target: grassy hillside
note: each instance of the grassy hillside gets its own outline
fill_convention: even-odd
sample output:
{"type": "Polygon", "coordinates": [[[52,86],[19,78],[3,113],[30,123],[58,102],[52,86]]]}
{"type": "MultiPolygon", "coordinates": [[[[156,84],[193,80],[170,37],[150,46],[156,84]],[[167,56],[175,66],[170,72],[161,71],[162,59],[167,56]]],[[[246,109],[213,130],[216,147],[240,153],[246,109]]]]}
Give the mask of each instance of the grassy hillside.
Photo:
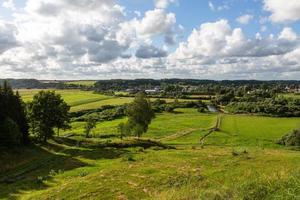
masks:
{"type": "MultiPolygon", "coordinates": [[[[214,114],[201,114],[193,109],[178,109],[176,113],[163,113],[158,115],[151,125],[148,133],[143,136],[147,138],[155,138],[162,142],[176,147],[176,149],[163,149],[159,146],[146,149],[139,147],[124,148],[104,147],[99,144],[119,144],[121,139],[113,138],[94,138],[75,143],[66,138],[53,141],[46,145],[32,147],[14,154],[0,154],[0,199],[128,199],[250,199],[297,199],[300,195],[300,151],[293,151],[274,144],[273,141],[298,125],[300,120],[296,118],[275,118],[251,116],[240,116],[224,115],[218,117],[214,114]],[[200,144],[199,139],[209,131],[217,123],[220,130],[212,133],[200,144]],[[2,178],[9,176],[10,183],[1,183],[2,178]],[[219,124],[216,119],[221,119],[219,124]]],[[[116,125],[127,119],[118,119],[116,120],[97,124],[96,135],[106,135],[116,133],[116,125]]],[[[82,134],[83,123],[72,123],[73,129],[62,134],[75,133],[82,134]]],[[[127,138],[125,142],[134,143],[133,139],[127,138]]],[[[82,141],[82,137],[75,136],[74,139],[82,141]]]]}

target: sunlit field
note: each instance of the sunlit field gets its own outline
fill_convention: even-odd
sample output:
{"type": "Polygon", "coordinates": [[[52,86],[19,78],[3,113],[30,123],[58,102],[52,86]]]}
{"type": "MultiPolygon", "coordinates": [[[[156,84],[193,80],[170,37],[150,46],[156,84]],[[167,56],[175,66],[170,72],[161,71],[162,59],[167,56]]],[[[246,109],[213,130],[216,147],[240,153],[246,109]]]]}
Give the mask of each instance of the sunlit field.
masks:
{"type": "MultiPolygon", "coordinates": [[[[12,159],[7,163],[1,163],[0,172],[9,169],[9,174],[14,175],[25,173],[25,176],[15,183],[7,184],[0,184],[0,198],[35,199],[87,199],[91,198],[108,199],[247,199],[272,199],[276,198],[295,199],[300,196],[300,156],[299,152],[286,149],[274,144],[275,140],[298,125],[300,120],[296,118],[278,118],[247,116],[221,115],[220,130],[211,133],[203,142],[199,142],[200,138],[204,135],[216,124],[218,114],[202,114],[193,109],[177,109],[175,113],[166,113],[158,114],[143,137],[157,140],[174,147],[177,149],[165,149],[158,147],[147,149],[141,147],[123,148],[103,147],[95,145],[73,146],[66,140],[50,141],[49,145],[26,150],[12,159]],[[31,159],[24,159],[24,154],[31,159]]],[[[132,141],[128,138],[123,141],[118,137],[117,125],[127,119],[122,118],[111,121],[99,122],[93,133],[94,138],[86,139],[87,143],[99,142],[108,144],[112,142],[118,143],[132,141]]],[[[62,136],[80,141],[84,138],[84,122],[73,122],[71,130],[63,131],[62,136]]],[[[0,157],[5,158],[5,154],[0,157]]]]}

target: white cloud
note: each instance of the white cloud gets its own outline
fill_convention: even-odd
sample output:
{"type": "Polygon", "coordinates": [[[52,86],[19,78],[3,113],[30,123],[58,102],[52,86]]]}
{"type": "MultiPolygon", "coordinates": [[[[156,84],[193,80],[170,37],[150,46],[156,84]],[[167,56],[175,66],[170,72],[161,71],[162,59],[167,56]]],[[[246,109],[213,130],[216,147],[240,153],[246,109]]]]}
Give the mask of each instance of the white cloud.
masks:
{"type": "Polygon", "coordinates": [[[245,14],[247,15],[243,15],[237,18],[236,21],[240,23],[240,24],[244,24],[244,25],[249,23],[251,19],[252,20],[254,18],[253,15],[245,14]]]}
{"type": "Polygon", "coordinates": [[[159,36],[163,36],[166,44],[170,45],[174,44],[177,36],[181,31],[181,27],[176,25],[176,17],[174,13],[166,13],[166,11],[162,9],[153,9],[155,10],[150,10],[146,12],[144,17],[139,20],[135,18],[133,20],[124,22],[120,24],[121,30],[117,34],[117,39],[123,43],[126,42],[130,42],[134,40],[141,40],[144,42],[151,43],[152,38],[159,36]]]}
{"type": "Polygon", "coordinates": [[[300,1],[298,0],[264,0],[264,9],[267,11],[271,12],[271,16],[269,17],[272,22],[279,23],[287,22],[291,21],[295,21],[300,20],[300,1]]]}
{"type": "Polygon", "coordinates": [[[13,10],[17,9],[15,7],[15,5],[14,0],[3,0],[2,7],[7,8],[13,10]]]}
{"type": "MultiPolygon", "coordinates": [[[[9,22],[0,21],[0,77],[38,78],[42,79],[123,78],[170,78],[174,77],[191,78],[211,78],[215,79],[258,78],[270,77],[279,78],[293,78],[300,74],[300,48],[299,36],[289,27],[284,28],[279,34],[264,37],[258,33],[252,37],[247,37],[241,28],[232,28],[227,20],[220,20],[215,22],[203,24],[192,32],[186,41],[180,43],[177,49],[171,53],[173,48],[168,45],[175,44],[184,27],[177,24],[175,14],[167,11],[166,7],[171,1],[162,1],[168,2],[144,13],[135,12],[135,17],[128,19],[128,13],[134,14],[134,11],[129,11],[114,0],[28,0],[25,7],[16,9],[12,15],[13,19],[9,22]]],[[[214,6],[217,12],[219,6],[214,6]]]]}
{"type": "Polygon", "coordinates": [[[176,24],[176,19],[175,14],[171,13],[165,13],[165,11],[161,9],[156,9],[148,11],[145,13],[145,17],[141,20],[137,26],[137,30],[140,35],[147,37],[151,37],[167,32],[169,32],[172,27],[176,24]]]}
{"type": "Polygon", "coordinates": [[[215,12],[215,11],[219,11],[228,10],[231,8],[226,4],[224,4],[219,6],[215,6],[212,2],[213,1],[209,1],[208,4],[208,5],[210,9],[211,10],[215,12]]]}
{"type": "Polygon", "coordinates": [[[260,36],[255,39],[248,39],[240,28],[231,29],[231,28],[227,20],[220,20],[213,23],[208,23],[202,24],[198,30],[194,30],[186,42],[180,43],[178,48],[174,54],[179,58],[192,58],[197,57],[205,60],[209,57],[217,58],[224,57],[259,57],[284,54],[293,50],[299,43],[297,35],[289,28],[284,28],[277,39],[272,36],[268,38],[262,39],[260,36]]]}
{"type": "Polygon", "coordinates": [[[210,0],[208,3],[209,8],[213,11],[217,10],[216,9],[214,5],[210,0]]]}
{"type": "Polygon", "coordinates": [[[290,40],[288,41],[293,41],[297,40],[298,36],[297,35],[292,29],[292,28],[289,27],[285,27],[282,31],[279,36],[279,39],[290,40]]]}
{"type": "Polygon", "coordinates": [[[182,42],[174,53],[169,56],[173,66],[183,66],[187,70],[197,71],[199,73],[218,76],[219,75],[238,77],[237,76],[242,74],[243,78],[255,74],[273,73],[276,76],[280,76],[280,74],[295,71],[300,71],[300,66],[299,62],[293,61],[286,56],[300,48],[300,44],[299,37],[289,28],[284,28],[278,37],[271,36],[263,39],[260,34],[256,34],[256,38],[252,39],[246,37],[241,29],[239,28],[232,29],[226,20],[220,20],[213,23],[205,23],[201,25],[199,29],[195,29],[188,38],[186,42],[182,42]]]}
{"type": "Polygon", "coordinates": [[[156,58],[165,57],[167,56],[167,52],[165,50],[157,48],[157,47],[149,45],[141,45],[136,52],[136,57],[145,59],[146,58],[156,58]]]}
{"type": "Polygon", "coordinates": [[[15,26],[11,24],[5,23],[4,21],[0,20],[0,54],[8,50],[17,46],[18,46],[18,43],[15,37],[16,33],[17,35],[17,30],[15,26]]]}
{"type": "Polygon", "coordinates": [[[168,7],[171,3],[175,3],[177,1],[175,0],[154,0],[156,8],[159,8],[164,9],[168,7]]]}

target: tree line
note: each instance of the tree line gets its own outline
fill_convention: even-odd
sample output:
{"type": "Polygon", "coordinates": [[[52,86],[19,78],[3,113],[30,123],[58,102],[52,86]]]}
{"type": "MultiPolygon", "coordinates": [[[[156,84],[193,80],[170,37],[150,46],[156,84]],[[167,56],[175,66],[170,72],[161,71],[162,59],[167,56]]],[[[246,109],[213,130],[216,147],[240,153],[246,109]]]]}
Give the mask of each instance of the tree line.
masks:
{"type": "Polygon", "coordinates": [[[39,141],[45,141],[53,136],[55,127],[58,133],[59,130],[69,128],[69,124],[70,120],[69,115],[69,111],[70,107],[64,102],[60,95],[57,94],[53,91],[41,91],[33,97],[33,101],[26,105],[22,100],[18,92],[14,92],[13,90],[5,80],[0,87],[0,146],[3,147],[26,145],[30,143],[30,139],[29,135],[32,134],[39,141]]]}

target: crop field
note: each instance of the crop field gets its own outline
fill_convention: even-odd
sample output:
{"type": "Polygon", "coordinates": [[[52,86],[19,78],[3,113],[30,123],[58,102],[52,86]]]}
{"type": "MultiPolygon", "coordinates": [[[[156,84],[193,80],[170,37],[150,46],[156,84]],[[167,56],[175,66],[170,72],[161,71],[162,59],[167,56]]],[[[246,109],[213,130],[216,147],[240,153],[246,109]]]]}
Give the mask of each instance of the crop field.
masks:
{"type": "Polygon", "coordinates": [[[95,81],[89,80],[85,81],[86,80],[82,81],[68,81],[64,83],[67,84],[80,85],[83,86],[95,86],[93,85],[97,82],[95,81]]]}
{"type": "MultiPolygon", "coordinates": [[[[283,199],[299,199],[300,191],[300,155],[298,151],[289,150],[274,144],[275,140],[299,125],[300,120],[296,118],[276,118],[240,115],[232,115],[202,114],[193,109],[177,109],[175,113],[163,113],[157,115],[144,137],[158,140],[166,144],[171,145],[177,149],[163,149],[154,147],[147,149],[141,147],[121,148],[89,146],[74,146],[64,141],[51,141],[47,146],[37,146],[33,149],[27,149],[13,158],[7,163],[1,163],[7,155],[0,155],[0,174],[5,170],[14,176],[21,174],[20,179],[16,183],[0,184],[0,198],[25,199],[89,199],[93,198],[104,199],[283,199]],[[216,123],[218,118],[221,118],[219,130],[212,133],[200,144],[199,139],[209,131],[216,123]],[[30,158],[24,161],[24,155],[30,158]]],[[[125,118],[98,123],[93,133],[96,138],[88,139],[92,141],[99,141],[96,136],[117,134],[117,125],[127,119],[125,118]]],[[[72,129],[61,133],[65,136],[71,133],[78,136],[70,136],[76,139],[82,138],[84,123],[80,122],[73,122],[72,129]]],[[[122,140],[108,137],[100,140],[106,143],[114,142],[122,140]]]]}
{"type": "MultiPolygon", "coordinates": [[[[133,98],[134,97],[122,97],[110,96],[94,93],[92,91],[70,90],[55,90],[56,93],[60,94],[65,101],[71,106],[71,112],[75,112],[77,111],[91,109],[95,109],[105,105],[123,105],[123,104],[132,102],[133,98]]],[[[23,101],[27,102],[31,101],[34,95],[36,94],[41,90],[35,89],[20,89],[22,90],[18,90],[23,100],[23,101]]],[[[169,102],[174,102],[174,99],[163,99],[169,102]]],[[[178,99],[180,100],[178,101],[192,101],[190,100],[178,99]]],[[[154,101],[155,99],[156,98],[152,98],[149,100],[154,101]]]]}

